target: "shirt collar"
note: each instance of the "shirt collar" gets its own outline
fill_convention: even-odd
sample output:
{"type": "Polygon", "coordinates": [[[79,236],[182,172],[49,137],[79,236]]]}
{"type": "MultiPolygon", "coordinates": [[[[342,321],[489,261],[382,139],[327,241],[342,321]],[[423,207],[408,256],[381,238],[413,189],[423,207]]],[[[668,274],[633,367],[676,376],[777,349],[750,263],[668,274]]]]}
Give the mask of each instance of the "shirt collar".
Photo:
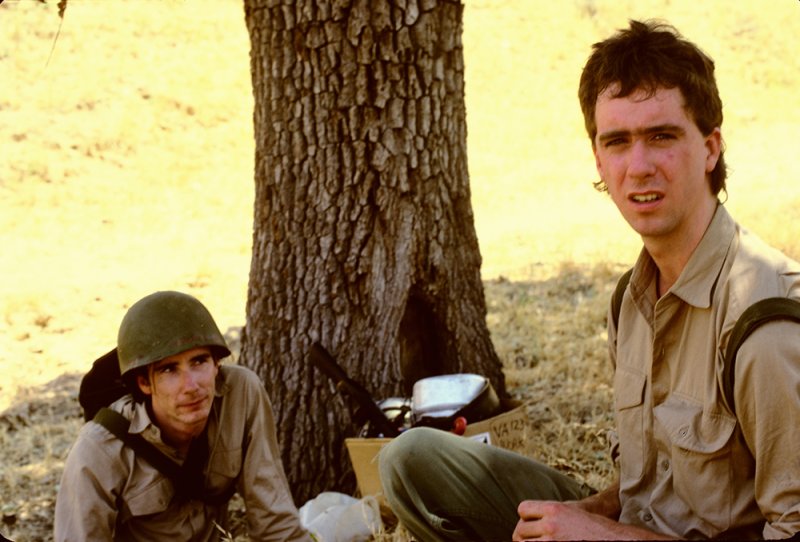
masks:
{"type": "Polygon", "coordinates": [[[160,438],[160,431],[158,431],[158,427],[152,422],[146,407],[146,401],[132,401],[131,407],[132,409],[131,421],[129,429],[129,433],[143,433],[147,431],[152,431],[153,429],[148,429],[151,427],[155,429],[159,434],[160,438]]]}
{"type": "MultiPolygon", "coordinates": [[[[714,215],[703,237],[676,281],[668,292],[697,308],[707,308],[711,306],[713,291],[735,234],[735,223],[725,208],[718,204],[714,215]]],[[[631,281],[632,293],[636,296],[643,296],[648,287],[654,287],[657,270],[656,265],[647,251],[643,248],[635,266],[631,281]]]]}
{"type": "Polygon", "coordinates": [[[227,375],[227,371],[224,365],[220,364],[215,384],[215,397],[222,397],[231,389],[231,385],[226,377],[227,375]]]}

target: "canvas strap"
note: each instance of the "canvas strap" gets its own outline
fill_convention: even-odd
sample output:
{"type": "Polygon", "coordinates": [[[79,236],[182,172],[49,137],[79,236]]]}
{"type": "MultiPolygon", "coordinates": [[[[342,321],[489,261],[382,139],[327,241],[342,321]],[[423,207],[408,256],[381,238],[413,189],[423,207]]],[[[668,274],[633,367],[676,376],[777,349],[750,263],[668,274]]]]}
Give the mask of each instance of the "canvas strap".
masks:
{"type": "Polygon", "coordinates": [[[121,414],[107,407],[102,407],[94,417],[94,421],[102,425],[134,451],[136,455],[144,459],[173,482],[176,497],[187,500],[196,499],[215,505],[222,504],[229,501],[235,491],[235,484],[231,484],[229,488],[219,495],[209,495],[203,484],[203,471],[208,459],[208,449],[207,438],[205,433],[194,440],[183,465],[178,464],[145,439],[141,435],[128,432],[130,421],[121,414]]]}
{"type": "MultiPolygon", "coordinates": [[[[726,349],[724,360],[722,379],[723,393],[731,411],[735,416],[734,392],[736,355],[739,348],[744,341],[756,328],[768,322],[778,320],[791,320],[800,323],[800,302],[787,298],[778,298],[774,297],[761,300],[755,303],[743,312],[737,321],[731,333],[726,349]]],[[[800,336],[795,336],[792,340],[800,340],[800,336]]]]}

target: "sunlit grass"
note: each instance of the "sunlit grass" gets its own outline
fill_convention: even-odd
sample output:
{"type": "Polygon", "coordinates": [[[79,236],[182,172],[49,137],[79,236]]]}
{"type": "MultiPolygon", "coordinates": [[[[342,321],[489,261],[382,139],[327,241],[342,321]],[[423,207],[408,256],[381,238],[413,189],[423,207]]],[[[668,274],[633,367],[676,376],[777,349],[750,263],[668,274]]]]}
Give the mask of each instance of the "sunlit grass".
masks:
{"type": "MultiPolygon", "coordinates": [[[[16,517],[15,539],[46,537],[60,465],[80,423],[74,393],[45,398],[47,388],[36,387],[67,373],[79,373],[114,344],[118,324],[128,304],[154,289],[177,288],[197,294],[209,307],[223,329],[243,323],[250,254],[253,195],[252,95],[249,68],[249,46],[241,0],[150,1],[70,0],[59,37],[56,1],[8,0],[0,6],[0,141],[0,244],[0,364],[6,376],[0,384],[0,479],[3,510],[16,517]],[[13,414],[37,423],[10,427],[13,414]],[[40,401],[59,406],[51,413],[40,401]]],[[[610,425],[610,385],[604,340],[605,307],[617,274],[634,260],[640,245],[606,196],[593,191],[594,164],[576,99],[577,80],[590,46],[633,17],[666,17],[714,56],[726,115],[724,129],[731,172],[727,205],[742,223],[790,254],[800,258],[800,185],[794,181],[797,143],[800,138],[800,56],[795,54],[800,37],[800,5],[796,2],[761,3],[683,0],[578,0],[563,2],[528,0],[466,0],[464,39],[469,163],[475,222],[481,248],[491,331],[511,392],[528,402],[537,456],[599,488],[613,470],[605,453],[605,431],[610,425]]],[[[394,531],[381,539],[403,540],[394,531]]]]}

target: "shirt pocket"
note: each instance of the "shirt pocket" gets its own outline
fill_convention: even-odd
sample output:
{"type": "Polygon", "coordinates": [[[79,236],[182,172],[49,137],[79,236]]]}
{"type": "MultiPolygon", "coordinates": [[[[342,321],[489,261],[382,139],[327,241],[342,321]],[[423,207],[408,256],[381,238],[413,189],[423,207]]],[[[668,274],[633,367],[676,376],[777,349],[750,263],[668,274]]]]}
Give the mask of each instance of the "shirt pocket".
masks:
{"type": "Polygon", "coordinates": [[[141,491],[137,491],[133,488],[124,494],[124,499],[131,516],[134,517],[150,515],[166,511],[170,504],[174,493],[171,481],[163,477],[159,477],[145,487],[141,491]]]}
{"type": "Polygon", "coordinates": [[[673,395],[654,409],[654,416],[667,433],[671,446],[673,487],[677,495],[701,518],[721,531],[729,529],[732,499],[731,443],[736,424],[736,419],[724,413],[705,414],[702,406],[673,395]]]}
{"type": "Polygon", "coordinates": [[[236,448],[234,449],[224,449],[214,450],[211,459],[208,472],[209,484],[210,488],[217,489],[227,488],[238,476],[242,467],[242,448],[236,448]]]}
{"type": "Polygon", "coordinates": [[[619,457],[621,477],[629,481],[638,480],[642,477],[644,466],[644,395],[646,380],[644,375],[618,367],[615,373],[614,380],[615,407],[619,440],[619,457]]]}

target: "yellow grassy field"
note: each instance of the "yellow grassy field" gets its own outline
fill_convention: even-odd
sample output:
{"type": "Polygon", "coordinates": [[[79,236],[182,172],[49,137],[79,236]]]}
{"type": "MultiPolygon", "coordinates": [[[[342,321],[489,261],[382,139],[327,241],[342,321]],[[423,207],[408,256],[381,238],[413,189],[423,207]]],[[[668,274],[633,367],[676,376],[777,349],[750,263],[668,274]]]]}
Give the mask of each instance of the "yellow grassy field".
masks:
{"type": "MultiPolygon", "coordinates": [[[[46,5],[30,0],[6,0],[0,7],[0,196],[3,205],[0,214],[0,363],[7,377],[0,383],[0,411],[10,404],[19,386],[45,382],[64,372],[83,371],[90,360],[114,345],[116,327],[128,303],[155,289],[174,288],[192,291],[207,303],[223,328],[243,324],[251,237],[253,152],[248,43],[241,0],[70,0],[60,33],[55,0],[46,5]]],[[[473,202],[486,277],[527,278],[560,262],[629,262],[639,246],[606,197],[590,188],[596,175],[575,96],[578,76],[591,44],[635,17],[665,17],[717,59],[719,81],[726,108],[725,133],[731,170],[729,206],[745,224],[798,257],[797,231],[800,192],[792,171],[800,132],[800,57],[795,54],[800,38],[800,3],[793,1],[762,3],[717,0],[605,1],[474,0],[466,2],[464,44],[467,69],[468,142],[473,202]]]]}
{"type": "MultiPolygon", "coordinates": [[[[74,398],[78,376],[94,358],[113,346],[118,324],[128,303],[156,289],[173,288],[192,292],[208,304],[223,329],[243,324],[251,242],[253,138],[248,43],[241,0],[70,0],[60,33],[56,1],[6,0],[0,4],[0,358],[0,493],[1,531],[19,541],[49,539],[52,526],[52,508],[63,459],[81,421],[74,398]],[[27,388],[52,381],[46,388],[27,388]]],[[[576,98],[577,80],[590,46],[633,18],[668,18],[715,58],[726,114],[724,129],[731,169],[728,206],[743,223],[794,256],[799,257],[800,186],[792,174],[800,133],[800,56],[800,3],[790,0],[774,2],[671,0],[466,0],[464,36],[471,186],[489,308],[487,319],[513,394],[528,401],[536,456],[601,488],[611,475],[604,438],[612,419],[602,324],[606,303],[618,271],[633,260],[640,246],[607,198],[591,189],[596,174],[576,98]]]]}

